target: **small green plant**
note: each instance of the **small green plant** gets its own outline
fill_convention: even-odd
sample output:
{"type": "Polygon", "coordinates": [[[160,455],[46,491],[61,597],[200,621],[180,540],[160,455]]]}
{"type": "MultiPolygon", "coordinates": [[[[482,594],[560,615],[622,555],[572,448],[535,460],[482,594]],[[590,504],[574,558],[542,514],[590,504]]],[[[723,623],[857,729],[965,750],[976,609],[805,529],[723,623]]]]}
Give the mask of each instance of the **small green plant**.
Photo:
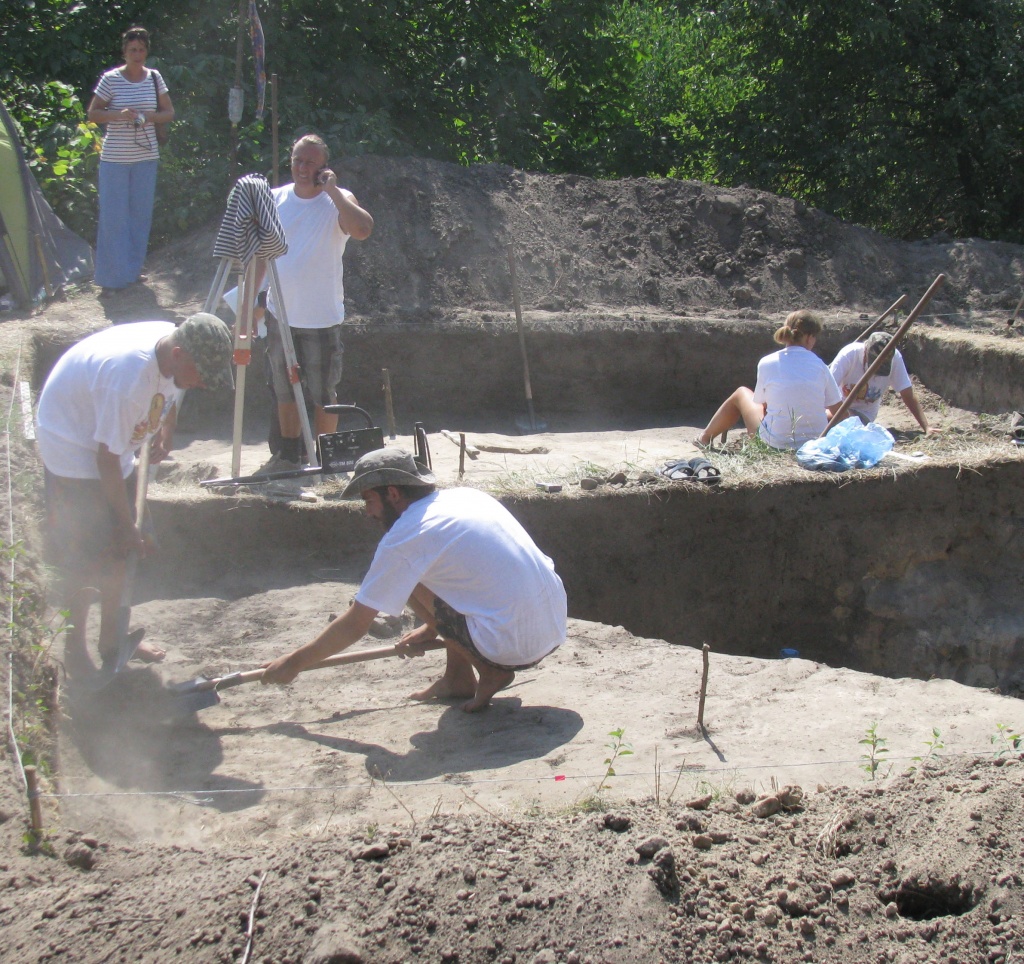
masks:
{"type": "Polygon", "coordinates": [[[48,857],[56,857],[56,850],[53,833],[44,829],[38,834],[32,830],[26,831],[21,838],[26,852],[32,854],[41,854],[48,857]]]}
{"type": "Polygon", "coordinates": [[[885,745],[888,741],[879,735],[877,729],[878,721],[872,721],[871,725],[867,728],[865,737],[860,740],[859,744],[868,748],[860,755],[865,762],[860,766],[869,776],[873,782],[876,778],[876,774],[880,765],[884,762],[885,756],[889,751],[885,745]]]}
{"type": "Polygon", "coordinates": [[[612,739],[609,743],[605,744],[611,754],[604,760],[606,770],[595,791],[595,795],[599,795],[609,779],[615,775],[614,765],[616,761],[622,757],[633,754],[632,745],[624,740],[625,728],[621,727],[612,731],[608,734],[612,739]]]}
{"type": "Polygon", "coordinates": [[[914,765],[908,768],[908,772],[912,772],[938,758],[945,747],[941,739],[939,728],[932,727],[932,737],[924,743],[926,750],[924,754],[913,757],[914,765]]]}
{"type": "Polygon", "coordinates": [[[990,737],[990,741],[995,748],[993,755],[997,758],[1008,756],[1018,751],[1024,738],[1011,727],[1000,722],[997,726],[997,732],[990,737]]]}

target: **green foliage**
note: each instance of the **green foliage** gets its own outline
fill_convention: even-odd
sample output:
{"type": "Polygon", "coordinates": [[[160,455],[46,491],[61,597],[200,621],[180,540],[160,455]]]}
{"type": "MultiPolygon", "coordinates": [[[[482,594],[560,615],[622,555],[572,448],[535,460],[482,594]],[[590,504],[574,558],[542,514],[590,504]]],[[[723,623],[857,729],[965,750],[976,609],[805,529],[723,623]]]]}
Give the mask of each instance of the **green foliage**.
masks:
{"type": "Polygon", "coordinates": [[[11,641],[13,680],[13,716],[11,723],[22,764],[37,766],[42,774],[48,774],[53,722],[54,665],[48,659],[53,643],[68,627],[68,611],[59,611],[52,622],[47,619],[45,596],[42,587],[31,581],[27,574],[25,545],[20,541],[10,543],[0,540],[0,580],[4,609],[8,614],[5,629],[6,637],[11,641]]]}
{"type": "Polygon", "coordinates": [[[925,767],[940,756],[942,751],[945,747],[940,735],[939,729],[933,727],[931,739],[925,741],[926,753],[912,757],[915,764],[908,768],[909,773],[925,767]]]}
{"type": "Polygon", "coordinates": [[[1009,756],[1019,751],[1022,742],[1024,742],[1024,738],[1011,727],[1000,722],[997,726],[997,732],[990,737],[990,741],[995,748],[994,754],[997,758],[1009,756]]]}
{"type": "Polygon", "coordinates": [[[631,744],[624,740],[624,728],[621,727],[612,731],[608,735],[613,739],[605,746],[611,753],[604,761],[606,770],[595,791],[595,796],[600,794],[608,780],[615,776],[614,763],[622,757],[634,754],[631,744]]]}
{"type": "MultiPolygon", "coordinates": [[[[294,137],[313,129],[339,153],[417,154],[465,163],[497,161],[528,169],[602,176],[678,176],[731,185],[743,183],[798,198],[850,220],[910,239],[944,229],[954,234],[1024,241],[1024,184],[1017,174],[1024,149],[1024,0],[856,0],[834,5],[810,0],[731,0],[661,4],[645,0],[508,0],[500,5],[449,0],[260,0],[269,75],[277,73],[282,162],[294,137]]],[[[255,119],[252,59],[247,38],[240,73],[236,76],[237,4],[165,0],[160,6],[139,0],[9,0],[0,9],[0,95],[16,116],[49,200],[78,231],[93,217],[95,133],[79,126],[98,74],[118,62],[118,35],[133,22],[145,22],[154,40],[149,62],[165,74],[177,112],[170,149],[163,153],[153,240],[174,237],[220,210],[230,184],[240,173],[271,171],[269,119],[255,119]],[[228,89],[238,81],[248,101],[241,128],[233,132],[226,116],[228,89]]]]}
{"type": "Polygon", "coordinates": [[[99,130],[86,120],[84,108],[70,86],[57,81],[27,84],[13,80],[4,93],[11,106],[10,111],[20,131],[27,162],[50,204],[73,230],[88,238],[95,234],[95,179],[102,142],[99,130]]]}
{"type": "Polygon", "coordinates": [[[889,751],[885,745],[888,741],[877,733],[878,721],[873,721],[866,731],[865,737],[860,740],[859,744],[867,748],[860,756],[865,762],[859,767],[866,772],[873,782],[876,778],[876,774],[886,755],[889,751]]]}
{"type": "Polygon", "coordinates": [[[719,6],[718,37],[731,39],[733,52],[727,59],[727,72],[743,74],[749,86],[737,103],[713,102],[693,119],[716,177],[730,183],[742,180],[776,192],[800,197],[850,220],[861,221],[900,236],[922,236],[943,227],[955,234],[1021,239],[1024,192],[1016,175],[1024,119],[1024,6],[1017,0],[913,0],[895,5],[862,0],[830,5],[804,0],[735,0],[719,6]]]}

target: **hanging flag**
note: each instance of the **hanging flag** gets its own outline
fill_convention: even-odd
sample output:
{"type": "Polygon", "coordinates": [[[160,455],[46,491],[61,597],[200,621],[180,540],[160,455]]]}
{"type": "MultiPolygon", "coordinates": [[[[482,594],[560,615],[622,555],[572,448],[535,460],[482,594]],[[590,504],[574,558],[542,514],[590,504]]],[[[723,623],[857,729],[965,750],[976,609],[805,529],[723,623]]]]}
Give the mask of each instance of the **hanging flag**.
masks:
{"type": "Polygon", "coordinates": [[[249,0],[249,31],[253,49],[256,85],[256,120],[261,121],[264,113],[266,80],[265,65],[265,43],[263,30],[256,6],[256,0],[249,0]]]}

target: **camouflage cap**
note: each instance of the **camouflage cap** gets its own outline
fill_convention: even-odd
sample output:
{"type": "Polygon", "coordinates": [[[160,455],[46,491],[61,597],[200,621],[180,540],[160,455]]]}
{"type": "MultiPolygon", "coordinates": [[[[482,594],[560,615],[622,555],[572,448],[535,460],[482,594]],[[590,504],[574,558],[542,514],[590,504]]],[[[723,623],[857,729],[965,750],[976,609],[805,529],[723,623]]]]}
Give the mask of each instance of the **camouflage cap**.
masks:
{"type": "Polygon", "coordinates": [[[192,357],[205,388],[214,390],[234,387],[232,368],[233,340],[230,330],[222,320],[206,312],[192,314],[177,330],[177,344],[192,357]]]}
{"type": "MultiPolygon", "coordinates": [[[[890,342],[892,338],[891,334],[884,332],[875,332],[865,341],[866,351],[866,357],[868,365],[874,362],[890,342]]],[[[876,372],[877,375],[887,376],[891,371],[892,359],[895,353],[894,351],[876,372]]]]}
{"type": "Polygon", "coordinates": [[[394,485],[430,486],[435,484],[436,478],[430,471],[422,467],[408,451],[398,448],[385,448],[373,451],[362,456],[356,463],[353,470],[353,477],[342,494],[342,498],[351,499],[358,498],[363,491],[379,486],[394,485]]]}

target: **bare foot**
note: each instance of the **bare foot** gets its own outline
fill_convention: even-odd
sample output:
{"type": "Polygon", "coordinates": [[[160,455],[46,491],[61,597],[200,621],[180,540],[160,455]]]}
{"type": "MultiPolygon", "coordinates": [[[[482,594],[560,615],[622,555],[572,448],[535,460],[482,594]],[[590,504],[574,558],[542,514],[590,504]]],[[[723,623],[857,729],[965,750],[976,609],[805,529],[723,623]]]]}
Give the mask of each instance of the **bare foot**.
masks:
{"type": "Polygon", "coordinates": [[[425,689],[411,694],[408,698],[420,701],[435,699],[462,698],[475,696],[476,686],[475,678],[470,671],[468,681],[461,678],[453,679],[446,675],[437,680],[425,689]]]}
{"type": "Polygon", "coordinates": [[[147,663],[155,663],[162,662],[166,656],[166,651],[159,647],[151,643],[143,641],[137,648],[132,659],[147,663]]]}
{"type": "Polygon", "coordinates": [[[480,671],[480,680],[473,697],[462,706],[463,711],[470,713],[479,711],[487,707],[495,693],[511,684],[515,677],[515,673],[510,670],[500,670],[487,667],[480,671]]]}

